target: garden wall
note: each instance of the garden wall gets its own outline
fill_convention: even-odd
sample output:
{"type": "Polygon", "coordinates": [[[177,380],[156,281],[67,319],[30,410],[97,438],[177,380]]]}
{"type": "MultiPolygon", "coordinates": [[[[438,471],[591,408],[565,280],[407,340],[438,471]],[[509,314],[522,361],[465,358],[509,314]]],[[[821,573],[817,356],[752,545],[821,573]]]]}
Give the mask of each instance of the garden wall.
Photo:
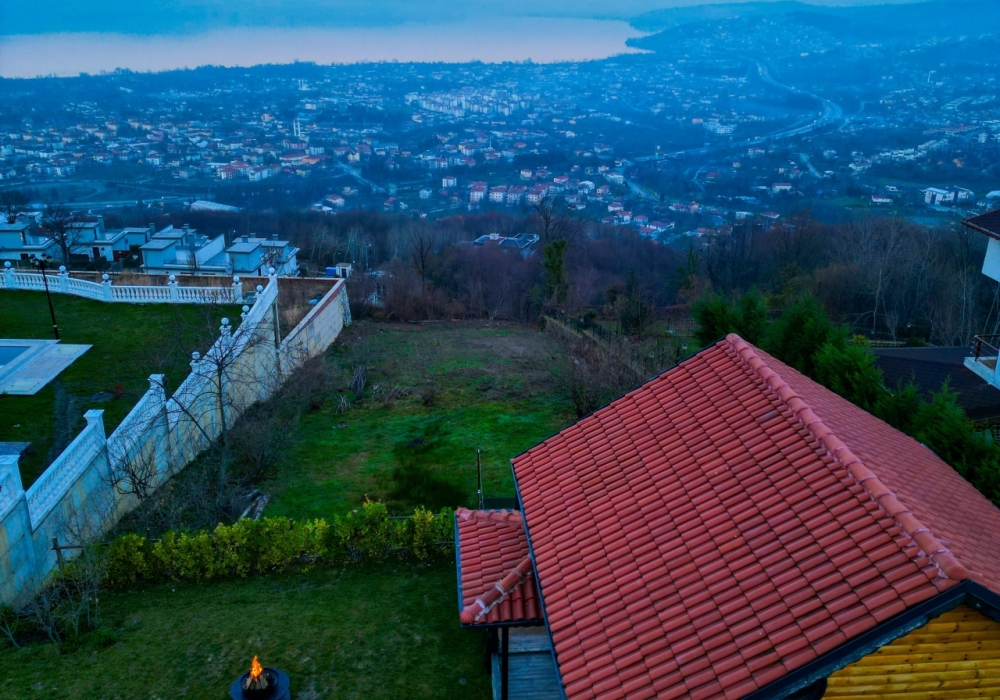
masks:
{"type": "Polygon", "coordinates": [[[166,397],[162,375],[151,375],[150,388],[110,437],[106,436],[101,410],[86,412],[87,426],[27,491],[23,489],[16,457],[0,455],[0,601],[17,606],[26,603],[59,564],[52,538],[63,544],[81,542],[99,536],[137,505],[137,499],[115,485],[127,464],[150,464],[153,488],[160,486],[190,462],[220,435],[224,425],[231,426],[244,409],[272,394],[297,366],[328,348],[351,318],[344,281],[333,285],[305,317],[282,340],[279,331],[279,279],[271,277],[238,327],[223,326],[219,339],[204,356],[192,359],[192,371],[170,399],[166,397]]]}

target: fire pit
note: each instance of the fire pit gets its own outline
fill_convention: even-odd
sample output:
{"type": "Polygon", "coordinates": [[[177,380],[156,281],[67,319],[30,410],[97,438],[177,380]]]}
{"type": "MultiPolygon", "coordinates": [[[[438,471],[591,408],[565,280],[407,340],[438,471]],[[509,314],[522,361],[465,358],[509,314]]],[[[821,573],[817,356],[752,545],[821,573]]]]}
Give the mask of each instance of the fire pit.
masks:
{"type": "Polygon", "coordinates": [[[238,678],[231,686],[230,690],[232,700],[290,700],[290,683],[288,675],[281,670],[263,667],[258,661],[258,657],[254,656],[249,671],[238,678]]]}

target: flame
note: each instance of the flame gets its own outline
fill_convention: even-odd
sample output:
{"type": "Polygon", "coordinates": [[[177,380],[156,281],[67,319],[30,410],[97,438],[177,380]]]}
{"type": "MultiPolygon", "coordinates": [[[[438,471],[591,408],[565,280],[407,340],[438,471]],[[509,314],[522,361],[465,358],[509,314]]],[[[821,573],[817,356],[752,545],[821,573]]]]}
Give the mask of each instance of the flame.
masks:
{"type": "Polygon", "coordinates": [[[259,663],[257,654],[253,658],[250,669],[250,680],[253,682],[257,681],[263,673],[263,666],[259,663]]]}

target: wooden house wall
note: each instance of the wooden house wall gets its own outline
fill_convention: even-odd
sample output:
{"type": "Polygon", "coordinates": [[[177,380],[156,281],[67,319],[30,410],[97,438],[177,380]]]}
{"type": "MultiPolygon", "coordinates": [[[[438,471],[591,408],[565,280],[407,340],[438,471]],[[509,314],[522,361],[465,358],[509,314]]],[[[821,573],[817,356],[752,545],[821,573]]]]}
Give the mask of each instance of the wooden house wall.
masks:
{"type": "Polygon", "coordinates": [[[963,700],[975,698],[1000,698],[1000,622],[995,622],[970,607],[962,605],[934,619],[926,625],[900,638],[830,676],[824,699],[851,700],[871,700],[878,698],[897,700],[963,700]]]}

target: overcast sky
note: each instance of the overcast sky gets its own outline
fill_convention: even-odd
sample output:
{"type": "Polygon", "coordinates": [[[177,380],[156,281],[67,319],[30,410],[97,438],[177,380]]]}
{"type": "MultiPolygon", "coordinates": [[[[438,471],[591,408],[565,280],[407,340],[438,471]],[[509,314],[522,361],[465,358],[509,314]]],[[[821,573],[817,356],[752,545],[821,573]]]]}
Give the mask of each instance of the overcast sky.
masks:
{"type": "MultiPolygon", "coordinates": [[[[462,20],[489,14],[511,17],[536,16],[617,19],[625,20],[647,11],[669,7],[705,4],[704,0],[491,0],[241,0],[60,0],[0,0],[0,35],[31,34],[74,31],[155,34],[198,31],[229,26],[283,26],[287,27],[366,26],[403,22],[462,20]]],[[[813,4],[836,5],[872,4],[903,0],[807,0],[813,4]]]]}

